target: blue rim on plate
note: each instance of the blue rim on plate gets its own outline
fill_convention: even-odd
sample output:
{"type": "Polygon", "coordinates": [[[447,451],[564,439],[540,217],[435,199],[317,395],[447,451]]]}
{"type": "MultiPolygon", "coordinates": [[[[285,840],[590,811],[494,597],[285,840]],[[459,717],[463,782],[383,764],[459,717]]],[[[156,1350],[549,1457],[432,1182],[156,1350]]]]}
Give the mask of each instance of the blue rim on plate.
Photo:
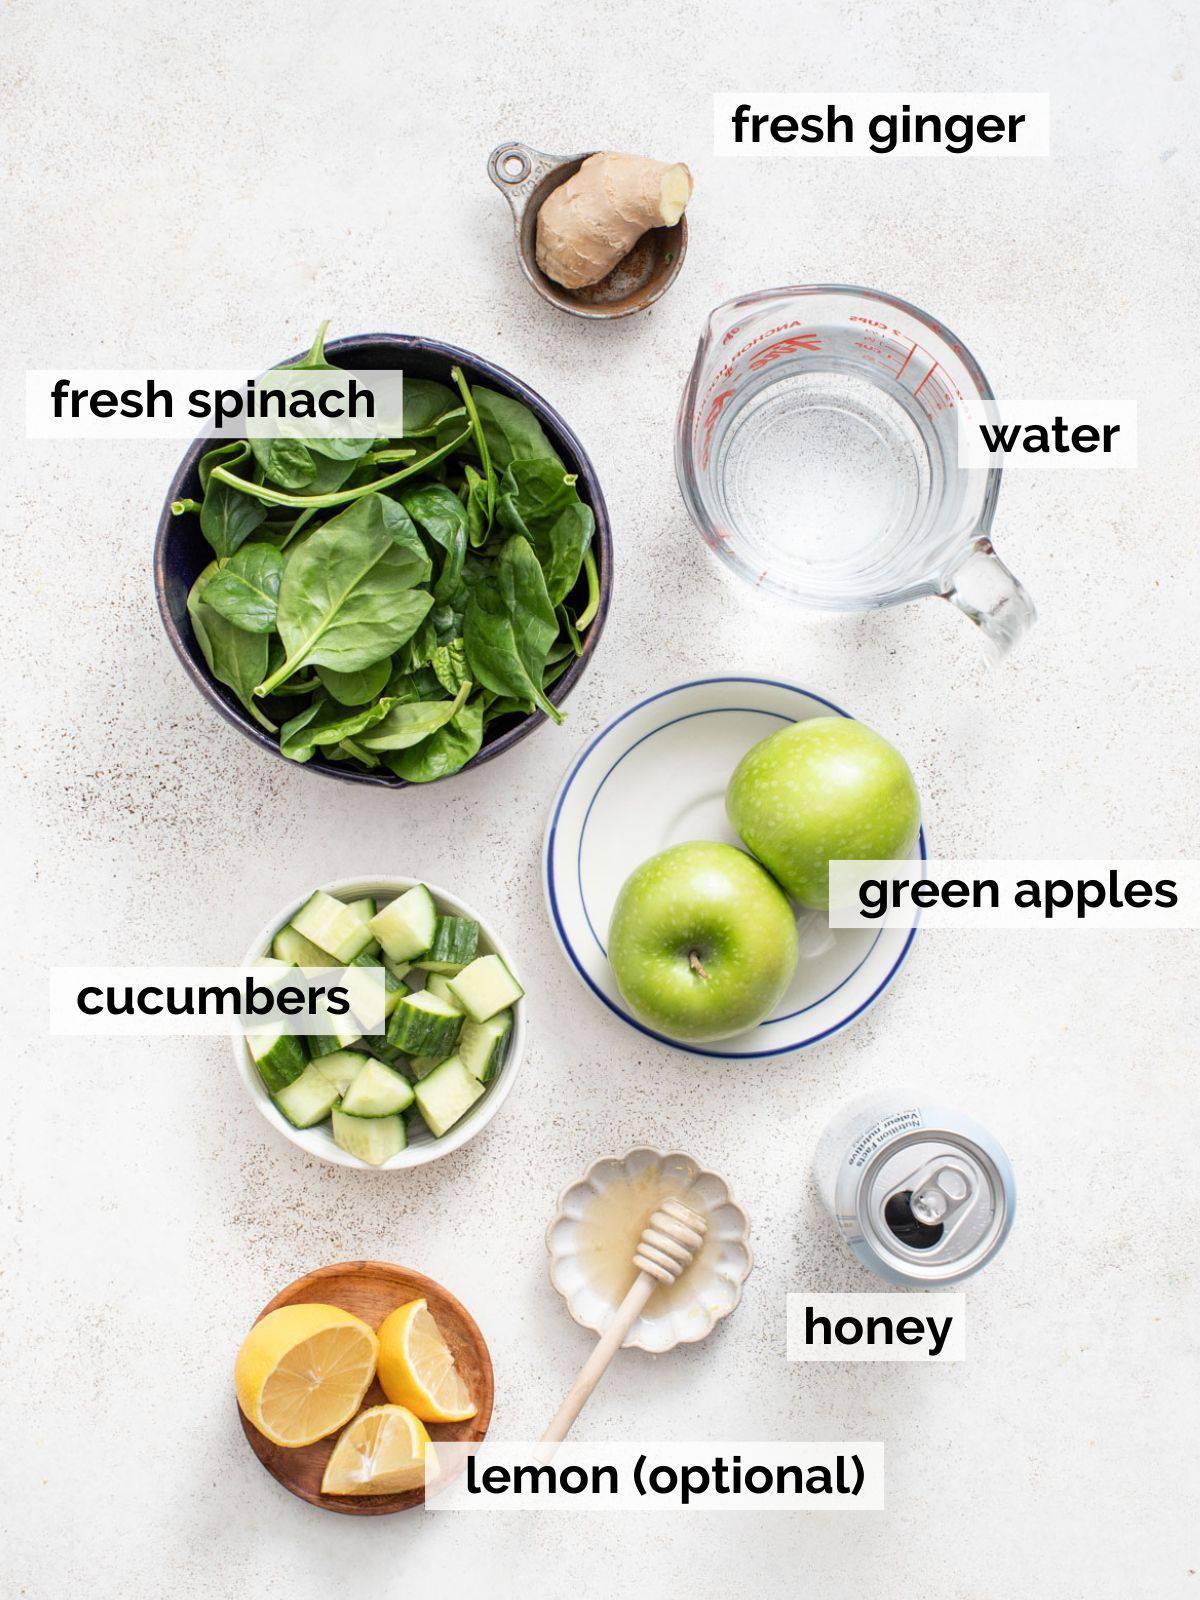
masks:
{"type": "MultiPolygon", "coordinates": [[[[774,1049],[729,1051],[678,1041],[640,1022],[599,987],[582,961],[566,930],[552,863],[563,809],[577,775],[594,750],[631,716],[666,697],[710,685],[751,684],[800,695],[836,715],[852,720],[851,714],[826,697],[784,681],[748,675],[721,675],[676,683],[638,701],[601,729],[572,761],[553,801],[543,847],[543,887],[555,935],[569,962],[591,993],[612,1013],[643,1036],[691,1054],[718,1060],[762,1060],[795,1054],[844,1030],[876,1002],[906,959],[917,933],[916,924],[908,931],[897,955],[872,992],[844,1017],[807,1038],[774,1049]]],[[[581,860],[586,824],[604,783],[620,763],[650,735],[693,717],[734,710],[777,717],[782,721],[796,720],[758,707],[730,706],[688,712],[649,731],[618,756],[604,773],[589,799],[575,854],[576,880],[586,926],[603,958],[607,961],[606,949],[595,930],[583,896],[581,860]]],[[[880,930],[850,973],[843,975],[830,991],[782,1017],[771,1017],[759,1027],[790,1021],[824,1003],[851,981],[874,953],[885,930],[880,930]]],[[[919,859],[928,860],[924,826],[918,832],[919,859]]]]}

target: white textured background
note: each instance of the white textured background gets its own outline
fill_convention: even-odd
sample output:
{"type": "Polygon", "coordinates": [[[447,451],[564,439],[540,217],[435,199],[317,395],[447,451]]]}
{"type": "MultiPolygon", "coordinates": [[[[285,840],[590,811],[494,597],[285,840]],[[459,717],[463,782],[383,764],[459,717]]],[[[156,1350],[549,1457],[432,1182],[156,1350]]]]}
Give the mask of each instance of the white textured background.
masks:
{"type": "Polygon", "coordinates": [[[945,855],[1150,857],[1197,853],[1195,258],[1196,11],[1183,2],[840,3],[461,5],[7,0],[2,29],[4,285],[4,793],[9,971],[55,961],[214,962],[233,957],[275,906],[318,880],[390,871],[429,875],[489,909],[519,953],[534,1022],[533,1050],[514,1100],[478,1142],[422,1172],[385,1179],[315,1164],[269,1134],[215,1042],[31,1045],[5,1078],[2,1481],[7,1593],[49,1600],[254,1596],[652,1593],[693,1599],[762,1590],[825,1599],[1196,1596],[1196,947],[1184,936],[927,936],[883,1002],[851,1033],[787,1064],[730,1070],[652,1046],[588,1002],[550,940],[536,864],[548,797],[572,751],[637,695],[685,675],[730,669],[787,677],[828,694],[899,742],[918,772],[932,845],[945,855]],[[593,454],[615,523],[617,596],[602,647],[560,733],[548,728],[478,774],[400,797],[328,782],[262,754],[212,714],[172,659],[152,604],[150,539],[177,446],[25,444],[20,435],[24,368],[262,364],[303,346],[326,314],[336,335],[379,328],[441,336],[508,365],[563,411],[593,454]],[[231,1390],[231,1358],[256,1310],[293,1276],[332,1259],[390,1257],[441,1278],[474,1309],[496,1359],[496,1436],[528,1436],[543,1426],[588,1347],[546,1282],[542,1232],[558,1190],[592,1159],[643,1141],[684,1148],[723,1171],[752,1216],[759,1265],[740,1310],[703,1348],[621,1361],[587,1413],[583,1437],[878,1438],[887,1442],[889,1510],[881,1515],[350,1521],[295,1502],[263,1473],[242,1440],[231,1390]],[[970,343],[1000,395],[1092,388],[1138,399],[1142,463],[1137,473],[1008,474],[995,530],[1002,552],[1038,600],[1042,621],[1010,665],[988,676],[966,621],[938,603],[829,623],[726,587],[687,522],[673,480],[670,422],[705,312],[735,291],[821,279],[877,284],[939,314],[970,343]],[[786,1290],[872,1289],[816,1210],[807,1171],[816,1131],[844,1098],[898,1080],[922,1081],[991,1124],[1010,1150],[1022,1189],[1019,1221],[1003,1257],[969,1286],[970,1358],[952,1368],[796,1366],[783,1361],[786,1290]],[[510,136],[562,151],[608,145],[689,160],[697,176],[689,258],[678,284],[650,314],[610,327],[568,321],[531,295],[513,260],[508,210],[483,171],[489,148],[510,136]],[[717,161],[710,155],[714,90],[1048,90],[1054,155],[1046,161],[717,161]]]}

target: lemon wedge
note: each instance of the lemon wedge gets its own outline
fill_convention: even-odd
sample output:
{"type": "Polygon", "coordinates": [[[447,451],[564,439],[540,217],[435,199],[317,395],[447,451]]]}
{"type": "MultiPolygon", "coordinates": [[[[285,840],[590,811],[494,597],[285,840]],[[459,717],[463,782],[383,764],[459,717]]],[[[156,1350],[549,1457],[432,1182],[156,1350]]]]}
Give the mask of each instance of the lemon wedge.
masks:
{"type": "Polygon", "coordinates": [[[437,1458],[423,1423],[402,1405],[382,1405],[363,1410],[342,1432],[330,1457],[322,1481],[322,1493],[333,1495],[382,1495],[405,1492],[425,1487],[427,1465],[430,1478],[437,1476],[437,1458]]]}
{"type": "Polygon", "coordinates": [[[389,1402],[406,1407],[425,1422],[456,1422],[475,1416],[476,1405],[423,1298],[401,1306],[388,1315],[379,1328],[378,1377],[389,1402]]]}
{"type": "Polygon", "coordinates": [[[281,1307],[263,1317],[248,1333],[235,1363],[235,1386],[239,1404],[246,1419],[276,1445],[292,1448],[305,1446],[339,1429],[357,1410],[374,1376],[378,1346],[375,1334],[368,1325],[347,1311],[327,1304],[305,1303],[281,1307]]]}

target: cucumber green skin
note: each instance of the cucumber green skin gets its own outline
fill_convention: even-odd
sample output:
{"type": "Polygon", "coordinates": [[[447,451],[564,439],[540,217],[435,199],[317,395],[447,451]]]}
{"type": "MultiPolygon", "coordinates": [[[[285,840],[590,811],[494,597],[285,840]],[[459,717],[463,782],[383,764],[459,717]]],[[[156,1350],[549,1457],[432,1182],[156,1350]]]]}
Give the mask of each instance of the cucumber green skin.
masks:
{"type": "Polygon", "coordinates": [[[383,1061],[385,1065],[407,1071],[410,1064],[406,1053],[388,1044],[385,1034],[367,1036],[365,1042],[376,1057],[383,1061]]]}
{"type": "Polygon", "coordinates": [[[358,1041],[360,1035],[331,1036],[308,1035],[309,1055],[314,1058],[342,1051],[358,1041]]]}
{"type": "Polygon", "coordinates": [[[498,1013],[485,1023],[465,1022],[459,1041],[458,1052],[470,1072],[482,1083],[488,1083],[495,1077],[506,1053],[512,1025],[512,1015],[511,1011],[498,1013]]]}
{"type": "Polygon", "coordinates": [[[338,1100],[337,1090],[315,1067],[309,1066],[298,1080],[272,1097],[277,1107],[292,1125],[299,1128],[314,1126],[328,1117],[338,1100]]]}
{"type": "Polygon", "coordinates": [[[479,925],[473,920],[451,916],[439,916],[435,928],[434,937],[424,964],[428,970],[438,971],[447,966],[460,968],[474,959],[478,945],[479,925]]]}
{"type": "Polygon", "coordinates": [[[295,1036],[286,1034],[281,1036],[254,1062],[264,1085],[270,1093],[274,1094],[284,1089],[302,1075],[308,1062],[301,1041],[295,1036]]]}
{"type": "Polygon", "coordinates": [[[463,1024],[463,1016],[439,1017],[408,1006],[402,1000],[390,1019],[387,1034],[388,1043],[410,1055],[417,1056],[439,1055],[444,1058],[450,1054],[457,1040],[463,1024]]]}

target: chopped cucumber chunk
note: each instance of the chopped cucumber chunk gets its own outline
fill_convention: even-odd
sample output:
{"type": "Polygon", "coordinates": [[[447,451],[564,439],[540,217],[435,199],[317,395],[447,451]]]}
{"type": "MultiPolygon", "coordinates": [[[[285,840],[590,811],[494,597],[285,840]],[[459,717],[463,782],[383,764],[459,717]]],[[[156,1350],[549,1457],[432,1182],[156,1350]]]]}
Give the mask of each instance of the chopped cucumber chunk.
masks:
{"type": "Polygon", "coordinates": [[[485,1087],[471,1074],[458,1056],[450,1056],[415,1086],[415,1101],[430,1131],[437,1137],[443,1136],[485,1092],[485,1087]]]}
{"type": "Polygon", "coordinates": [[[313,1058],[313,1065],[335,1088],[339,1096],[344,1094],[362,1069],[368,1058],[360,1052],[339,1051],[313,1058]]]}
{"type": "MultiPolygon", "coordinates": [[[[347,903],[347,908],[363,922],[367,924],[376,913],[376,901],[371,896],[347,903]]],[[[377,940],[372,936],[369,942],[361,953],[378,958],[380,948],[377,940]]]]}
{"type": "Polygon", "coordinates": [[[452,916],[438,916],[432,943],[421,962],[428,972],[456,973],[475,957],[479,933],[478,923],[469,919],[452,916]]]}
{"type": "Polygon", "coordinates": [[[400,962],[394,961],[384,953],[383,960],[386,969],[399,981],[404,980],[414,964],[407,961],[400,962]]]}
{"type": "MultiPolygon", "coordinates": [[[[383,967],[384,977],[384,1017],[390,1016],[405,990],[400,978],[394,974],[385,963],[383,967]]],[[[371,969],[380,967],[379,955],[366,951],[349,963],[350,967],[371,969]]]]}
{"type": "Polygon", "coordinates": [[[335,1144],[344,1151],[371,1165],[380,1166],[406,1147],[407,1140],[404,1118],[398,1113],[385,1117],[354,1117],[335,1107],[332,1112],[332,1130],[335,1144]]]}
{"type": "Polygon", "coordinates": [[[293,919],[292,926],[311,942],[334,958],[336,963],[348,963],[371,943],[372,929],[354,910],[323,891],[317,890],[293,919]]]}
{"type": "Polygon", "coordinates": [[[396,962],[410,961],[426,952],[433,941],[437,920],[436,906],[428,889],[423,885],[418,885],[396,899],[369,920],[369,931],[380,943],[386,956],[396,962]]]}
{"type": "Polygon", "coordinates": [[[412,1055],[448,1054],[454,1047],[463,1023],[463,1013],[454,1006],[425,989],[402,997],[389,1022],[387,1036],[390,1044],[412,1055]]]}
{"type": "Polygon", "coordinates": [[[388,1044],[385,1035],[373,1035],[366,1038],[365,1042],[374,1054],[386,1064],[402,1071],[409,1072],[410,1060],[407,1054],[388,1044]]]}
{"type": "Polygon", "coordinates": [[[310,1064],[296,1080],[273,1095],[274,1102],[289,1121],[298,1128],[310,1127],[328,1117],[338,1101],[338,1091],[316,1064],[310,1064]]]}
{"type": "Polygon", "coordinates": [[[371,1060],[365,1063],[342,1098],[342,1111],[347,1115],[365,1118],[385,1117],[405,1109],[413,1102],[413,1090],[407,1080],[380,1062],[371,1060]]]}
{"type": "Polygon", "coordinates": [[[296,929],[294,925],[290,924],[276,932],[272,945],[272,955],[294,966],[307,967],[325,967],[338,964],[331,956],[314,944],[296,929]]]}
{"type": "Polygon", "coordinates": [[[467,1069],[482,1083],[487,1083],[495,1076],[503,1059],[512,1025],[512,1011],[506,1009],[483,1022],[465,1021],[461,1034],[457,1052],[467,1069]]]}
{"type": "Polygon", "coordinates": [[[300,1040],[294,1035],[283,1032],[280,1026],[245,1034],[247,1045],[266,1089],[273,1094],[284,1089],[300,1077],[306,1066],[306,1055],[300,1040]]]}
{"type": "Polygon", "coordinates": [[[426,987],[429,992],[453,1007],[457,1012],[461,1013],[463,1009],[454,997],[450,989],[447,977],[443,973],[431,972],[427,980],[426,987]]]}
{"type": "Polygon", "coordinates": [[[491,954],[476,959],[455,976],[449,979],[449,988],[470,1019],[476,1022],[483,1022],[523,997],[524,992],[497,955],[491,954]]]}
{"type": "Polygon", "coordinates": [[[446,1056],[429,1055],[411,1058],[409,1065],[413,1078],[418,1082],[427,1077],[445,1060],[446,1056]]]}

